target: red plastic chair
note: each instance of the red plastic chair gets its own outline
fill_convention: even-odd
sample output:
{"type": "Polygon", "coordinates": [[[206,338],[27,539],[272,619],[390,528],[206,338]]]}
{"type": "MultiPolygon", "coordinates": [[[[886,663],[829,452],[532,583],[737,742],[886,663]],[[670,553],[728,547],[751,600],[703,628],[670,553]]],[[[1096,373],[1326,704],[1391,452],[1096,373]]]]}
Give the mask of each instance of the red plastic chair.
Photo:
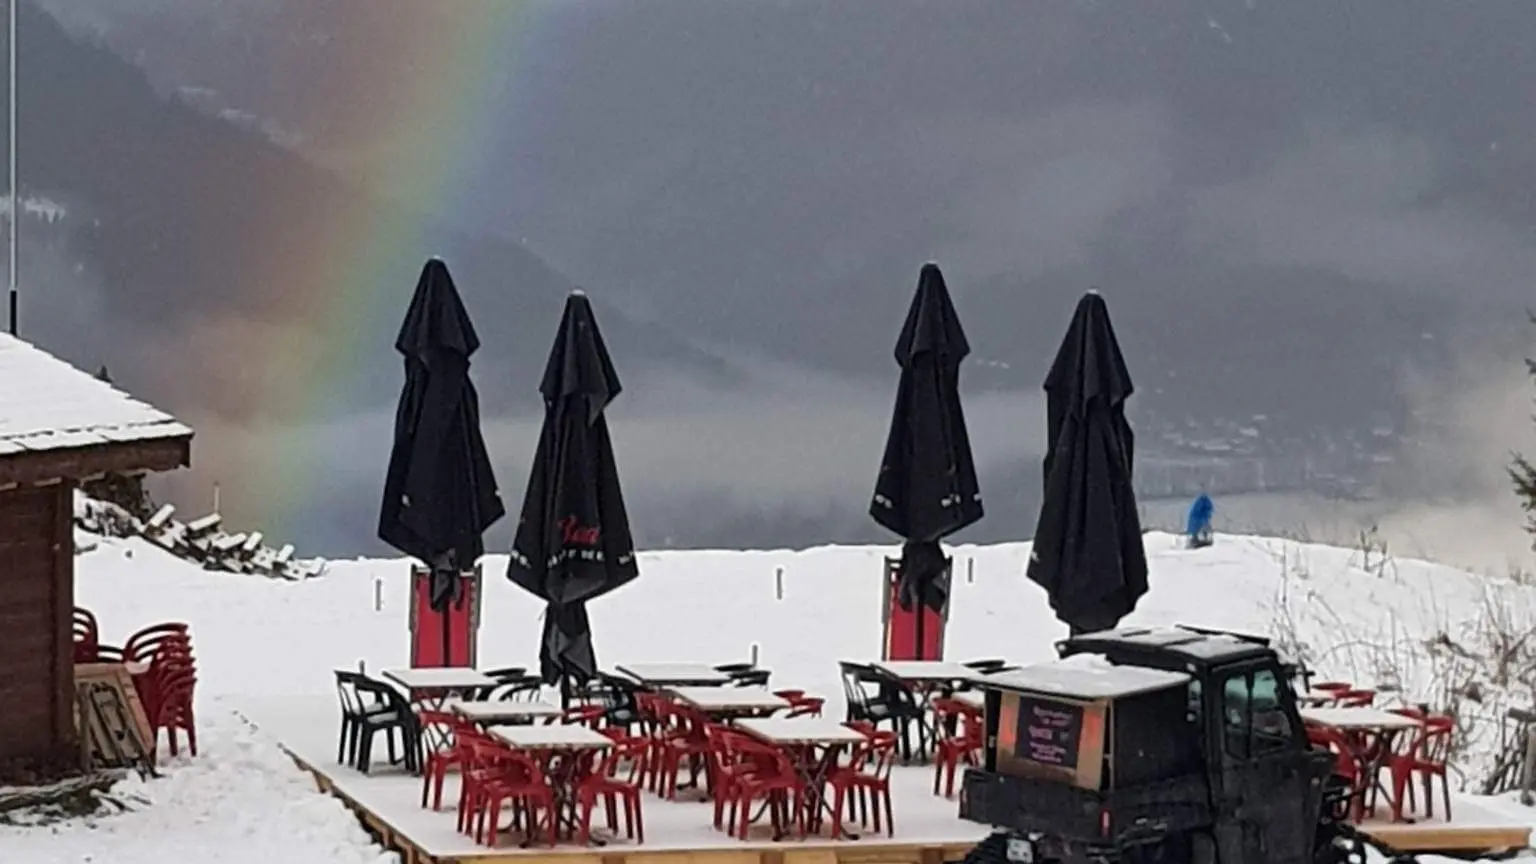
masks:
{"type": "Polygon", "coordinates": [[[519,751],[508,751],[499,757],[499,764],[505,769],[481,785],[475,840],[491,847],[496,846],[502,804],[509,804],[512,810],[512,827],[516,827],[525,818],[525,834],[531,841],[542,827],[547,828],[547,841],[552,848],[558,842],[558,814],[553,787],[541,768],[532,757],[519,751]],[[541,811],[545,814],[544,826],[540,825],[539,815],[541,811]]]}
{"type": "Polygon", "coordinates": [[[89,610],[74,606],[72,627],[73,631],[73,663],[90,663],[98,661],[100,644],[99,629],[96,618],[89,610]]]}
{"type": "Polygon", "coordinates": [[[773,761],[760,753],[754,755],[753,748],[757,741],[726,727],[711,724],[705,727],[706,736],[710,743],[710,790],[713,801],[713,825],[716,830],[724,830],[733,837],[735,833],[738,791],[741,779],[754,773],[773,769],[773,761]],[[726,814],[727,806],[731,810],[726,814]]]}
{"type": "Polygon", "coordinates": [[[656,765],[657,792],[663,797],[675,800],[679,775],[685,760],[689,767],[690,783],[697,783],[701,767],[708,773],[707,760],[711,751],[709,740],[705,731],[709,725],[707,718],[697,711],[687,706],[669,703],[665,709],[665,714],[676,721],[677,725],[672,733],[660,739],[656,765]]]}
{"type": "Polygon", "coordinates": [[[1336,704],[1340,707],[1369,707],[1373,705],[1377,694],[1375,690],[1347,690],[1338,692],[1336,704]]]}
{"type": "Polygon", "coordinates": [[[885,826],[888,836],[894,836],[894,821],[890,788],[890,775],[896,759],[898,736],[892,731],[877,731],[868,734],[868,741],[858,746],[849,765],[833,771],[828,781],[833,790],[833,806],[834,810],[833,835],[839,837],[842,828],[845,800],[849,817],[859,819],[862,825],[872,814],[874,831],[881,830],[881,810],[883,805],[885,816],[885,826]],[[859,810],[855,814],[855,803],[859,810]]]}
{"type": "Polygon", "coordinates": [[[167,622],[146,627],[135,633],[124,644],[122,653],[126,662],[148,662],[152,659],[155,646],[168,637],[177,637],[190,642],[190,629],[188,624],[179,622],[167,622]]]}
{"type": "Polygon", "coordinates": [[[592,812],[598,799],[603,798],[609,830],[618,831],[616,808],[617,799],[623,800],[626,837],[634,837],[639,844],[644,842],[643,816],[640,798],[641,783],[619,779],[616,775],[621,762],[645,759],[646,743],[637,738],[619,743],[609,749],[592,773],[579,782],[576,792],[576,801],[580,819],[578,841],[584,845],[590,844],[590,827],[592,812]]]}
{"type": "Polygon", "coordinates": [[[784,716],[788,718],[810,716],[821,717],[825,700],[820,697],[802,697],[791,702],[790,710],[784,716]]]}
{"type": "Polygon", "coordinates": [[[448,712],[419,710],[416,717],[423,730],[433,725],[447,730],[449,745],[442,749],[428,751],[424,755],[421,807],[427,807],[430,792],[432,810],[436,811],[441,809],[442,792],[447,772],[450,767],[462,768],[468,763],[469,749],[462,744],[472,738],[484,738],[474,726],[458,716],[448,712]]]}
{"type": "Polygon", "coordinates": [[[1401,819],[1405,791],[1409,807],[1415,810],[1417,806],[1413,787],[1410,782],[1413,774],[1418,773],[1423,777],[1426,816],[1433,819],[1433,778],[1439,776],[1445,805],[1445,817],[1448,822],[1451,817],[1451,807],[1447,768],[1454,730],[1454,717],[1431,715],[1424,720],[1421,728],[1405,752],[1389,756],[1389,769],[1392,777],[1394,817],[1401,819]]]}
{"type": "Polygon", "coordinates": [[[1330,750],[1335,756],[1334,774],[1341,776],[1348,782],[1351,791],[1349,819],[1357,824],[1363,819],[1365,783],[1369,780],[1364,775],[1357,749],[1349,737],[1336,728],[1317,724],[1307,724],[1306,730],[1309,741],[1315,748],[1330,750]]]}
{"type": "Polygon", "coordinates": [[[601,705],[585,705],[568,708],[559,715],[545,718],[544,725],[583,725],[595,731],[599,729],[600,723],[608,711],[601,705]]]}
{"type": "Polygon", "coordinates": [[[939,795],[941,779],[945,780],[944,787],[944,797],[953,798],[955,775],[960,761],[973,765],[977,764],[977,757],[983,746],[982,716],[980,711],[968,704],[951,698],[937,698],[932,701],[935,717],[934,727],[941,735],[935,746],[933,795],[939,795]],[[961,731],[957,734],[948,734],[944,731],[954,726],[957,720],[961,731]]]}
{"type": "Polygon", "coordinates": [[[744,840],[748,837],[752,803],[760,799],[767,801],[775,836],[784,836],[788,813],[793,813],[798,838],[803,839],[806,833],[805,812],[806,785],[788,755],[781,750],[742,737],[736,741],[740,751],[764,765],[762,769],[743,772],[736,778],[734,807],[739,807],[740,819],[736,836],[744,840]]]}
{"type": "Polygon", "coordinates": [[[491,740],[468,738],[465,745],[468,750],[467,766],[462,772],[458,822],[460,833],[472,834],[476,842],[494,846],[499,835],[501,807],[509,804],[512,811],[512,828],[525,823],[530,841],[540,827],[538,816],[541,809],[547,813],[548,843],[555,845],[557,822],[554,810],[553,792],[542,772],[530,757],[491,740]]]}
{"type": "Polygon", "coordinates": [[[157,711],[165,696],[160,692],[162,680],[167,673],[174,671],[196,671],[196,664],[188,642],[178,639],[169,639],[159,643],[144,662],[145,668],[131,677],[147,714],[157,711]]]}
{"type": "Polygon", "coordinates": [[[154,685],[156,700],[152,711],[146,709],[153,739],[157,748],[160,730],[165,729],[170,753],[174,756],[179,754],[177,730],[186,731],[188,747],[192,756],[197,756],[197,744],[193,700],[196,678],[195,672],[188,666],[167,665],[158,672],[154,685]]]}

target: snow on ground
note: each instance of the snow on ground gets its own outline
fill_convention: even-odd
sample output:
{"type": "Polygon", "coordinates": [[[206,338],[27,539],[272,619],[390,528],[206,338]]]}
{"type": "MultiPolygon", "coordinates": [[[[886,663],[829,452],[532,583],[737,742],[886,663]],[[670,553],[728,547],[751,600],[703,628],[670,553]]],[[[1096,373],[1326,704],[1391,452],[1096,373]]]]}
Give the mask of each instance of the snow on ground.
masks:
{"type": "MultiPolygon", "coordinates": [[[[339,804],[318,793],[264,737],[234,716],[243,700],[334,692],[332,669],[406,664],[408,565],[402,561],[334,562],[326,578],[297,583],[202,571],[138,539],[104,538],[78,558],[77,602],[95,611],[108,643],[154,621],[188,620],[199,659],[200,757],[173,762],[165,779],[126,785],[131,812],[38,827],[0,826],[0,861],[144,863],[172,858],[234,864],[282,860],[298,864],[388,860],[339,804]]],[[[1179,537],[1155,533],[1146,537],[1152,589],[1127,623],[1190,623],[1278,635],[1328,677],[1345,677],[1365,685],[1399,684],[1417,698],[1434,696],[1449,683],[1491,678],[1481,654],[1525,655],[1501,635],[1536,624],[1536,588],[1427,563],[1384,559],[1372,552],[1225,535],[1209,550],[1185,550],[1179,537]]],[[[895,548],[829,547],[802,551],[642,553],[640,580],[590,605],[600,664],[689,659],[719,662],[746,658],[755,644],[776,685],[826,694],[835,713],[842,696],[835,660],[875,658],[880,646],[881,559],[895,548]]],[[[953,659],[994,656],[1022,663],[1049,659],[1066,629],[1054,620],[1041,591],[1023,577],[1028,544],[958,548],[947,654],[953,659]]],[[[505,557],[488,558],[480,643],[481,666],[536,665],[540,604],[504,580],[505,557]]],[[[1526,696],[1505,683],[1483,679],[1484,715],[1501,713],[1496,698],[1526,696]]],[[[1484,751],[1491,726],[1475,728],[1484,751]]],[[[1524,808],[1496,803],[1519,818],[1524,808]]]]}

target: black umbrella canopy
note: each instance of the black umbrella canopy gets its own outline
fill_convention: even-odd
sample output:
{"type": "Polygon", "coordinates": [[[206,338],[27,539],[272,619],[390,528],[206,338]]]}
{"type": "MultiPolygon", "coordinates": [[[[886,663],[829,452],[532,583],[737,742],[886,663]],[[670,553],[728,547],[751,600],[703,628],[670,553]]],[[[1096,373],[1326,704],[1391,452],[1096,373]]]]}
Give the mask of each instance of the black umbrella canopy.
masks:
{"type": "Polygon", "coordinates": [[[1058,617],[1077,633],[1114,628],[1147,590],[1147,566],[1132,483],[1134,437],[1124,415],[1125,402],[1134,389],[1102,298],[1095,290],[1083,296],[1045,383],[1048,405],[1048,449],[1044,461],[1044,496],[1027,576],[1046,589],[1058,617]]]}
{"type": "Polygon", "coordinates": [[[959,392],[959,369],[970,348],[939,267],[931,262],[922,268],[916,293],[896,345],[895,356],[901,372],[893,417],[870,511],[876,522],[904,538],[901,603],[908,608],[920,601],[938,610],[944,605],[949,561],[939,548],[938,540],[974,523],[983,517],[983,506],[959,392]]]}
{"type": "Polygon", "coordinates": [[[470,357],[480,344],[445,263],[435,258],[425,264],[395,346],[404,357],[405,383],[397,410],[394,440],[386,476],[378,533],[380,538],[405,554],[416,557],[434,569],[431,604],[440,611],[452,598],[459,568],[471,566],[484,552],[483,531],[505,514],[480,428],[478,398],[469,377],[470,357]]]}
{"type": "Polygon", "coordinates": [[[625,585],[639,574],[604,410],[622,390],[586,295],[575,291],[568,299],[540,388],[547,407],[510,559],[508,579],[548,602],[541,663],[546,681],[569,676],[583,681],[597,674],[584,603],[625,585]]]}

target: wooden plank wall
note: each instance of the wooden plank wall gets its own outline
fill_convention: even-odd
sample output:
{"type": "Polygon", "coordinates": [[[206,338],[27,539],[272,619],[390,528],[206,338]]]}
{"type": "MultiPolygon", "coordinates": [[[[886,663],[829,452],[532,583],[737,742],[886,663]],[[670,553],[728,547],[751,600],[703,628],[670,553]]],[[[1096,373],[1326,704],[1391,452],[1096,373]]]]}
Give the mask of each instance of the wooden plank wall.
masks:
{"type": "Polygon", "coordinates": [[[13,488],[0,493],[0,634],[0,706],[0,760],[26,760],[53,764],[78,761],[74,723],[73,667],[71,619],[73,606],[72,486],[66,482],[44,486],[13,488]]]}

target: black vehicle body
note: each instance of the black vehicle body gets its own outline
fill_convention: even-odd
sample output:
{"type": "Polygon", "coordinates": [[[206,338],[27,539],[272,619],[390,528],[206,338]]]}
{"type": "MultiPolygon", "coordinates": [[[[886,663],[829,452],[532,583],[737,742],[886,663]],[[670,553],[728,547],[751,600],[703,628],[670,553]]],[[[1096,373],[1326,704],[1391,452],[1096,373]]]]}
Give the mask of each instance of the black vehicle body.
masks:
{"type": "MultiPolygon", "coordinates": [[[[1167,862],[1173,864],[1313,864],[1338,860],[1340,837],[1358,838],[1334,819],[1341,790],[1333,774],[1334,756],[1309,746],[1290,683],[1295,671],[1263,639],[1183,627],[1132,628],[1078,635],[1057,645],[1061,660],[985,678],[987,735],[983,766],[966,772],[959,815],[1006,831],[1007,854],[1000,859],[1023,864],[1109,862],[1167,862]]],[[[977,860],[1003,854],[1001,836],[978,847],[977,860]]]]}

